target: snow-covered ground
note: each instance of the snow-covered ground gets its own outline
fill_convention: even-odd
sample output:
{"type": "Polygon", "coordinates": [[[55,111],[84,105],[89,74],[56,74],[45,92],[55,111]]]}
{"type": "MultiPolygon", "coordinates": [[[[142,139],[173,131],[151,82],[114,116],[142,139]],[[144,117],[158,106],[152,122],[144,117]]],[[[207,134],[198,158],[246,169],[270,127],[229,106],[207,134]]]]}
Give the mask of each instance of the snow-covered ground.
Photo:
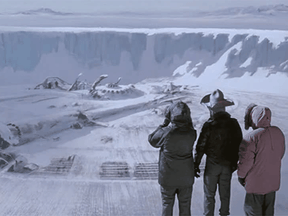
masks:
{"type": "MultiPolygon", "coordinates": [[[[215,10],[207,10],[199,5],[191,9],[189,3],[182,0],[177,4],[171,2],[164,7],[147,8],[147,3],[132,3],[126,8],[122,6],[115,12],[108,0],[98,11],[91,8],[84,10],[76,7],[72,10],[52,1],[29,1],[33,6],[26,4],[12,6],[11,1],[3,0],[0,10],[0,67],[0,136],[15,144],[2,151],[11,156],[0,155],[5,161],[0,159],[0,215],[44,215],[106,215],[116,216],[137,215],[161,215],[161,199],[157,176],[158,150],[151,147],[147,140],[148,136],[163,120],[163,110],[173,101],[181,100],[189,104],[194,125],[199,136],[202,125],[209,117],[208,110],[199,103],[202,97],[217,88],[223,90],[226,98],[232,99],[236,104],[226,110],[238,119],[244,134],[244,110],[251,102],[269,107],[272,111],[272,124],[281,128],[288,140],[287,116],[288,100],[288,76],[287,29],[288,7],[284,5],[261,5],[260,1],[249,7],[252,1],[236,5],[231,3],[225,7],[215,6],[215,10]],[[78,78],[89,86],[102,74],[109,74],[96,88],[97,92],[94,99],[87,89],[66,91],[80,72],[84,74],[78,78]],[[52,89],[34,88],[48,76],[63,78],[68,83],[58,83],[62,89],[56,87],[53,78],[52,89]],[[120,85],[110,88],[105,85],[115,81],[118,77],[122,78],[120,85]],[[92,50],[98,44],[102,44],[99,53],[92,50]]],[[[275,215],[288,215],[288,185],[288,154],[283,157],[281,186],[278,192],[275,207],[275,215]]],[[[235,172],[232,181],[231,215],[244,215],[243,206],[245,191],[238,182],[235,172]]],[[[192,199],[192,215],[203,215],[203,180],[202,176],[195,181],[192,199]]],[[[216,215],[219,208],[219,197],[217,196],[216,215]]],[[[173,213],[178,214],[177,200],[173,213]]],[[[286,3],[279,0],[275,4],[286,3]]],[[[73,7],[77,1],[71,1],[73,7]]]]}
{"type": "MultiPolygon", "coordinates": [[[[1,204],[3,215],[159,215],[161,210],[160,190],[156,179],[144,180],[135,178],[135,165],[141,163],[157,163],[158,157],[158,150],[151,147],[146,138],[163,120],[163,110],[173,100],[181,100],[186,101],[191,109],[193,121],[199,135],[202,124],[208,117],[208,111],[199,102],[202,96],[209,92],[206,88],[194,86],[188,86],[186,90],[177,90],[173,93],[165,91],[170,88],[170,79],[155,80],[145,81],[135,84],[136,88],[146,93],[142,96],[133,99],[107,100],[96,100],[88,97],[85,91],[75,91],[71,92],[55,89],[45,89],[35,90],[33,86],[27,86],[1,87],[1,111],[0,118],[4,124],[14,123],[21,129],[20,146],[11,146],[5,151],[27,159],[28,164],[36,164],[40,168],[30,173],[13,173],[1,172],[1,204]],[[101,178],[101,165],[106,162],[127,162],[129,169],[129,178],[101,178]],[[76,155],[73,164],[68,174],[56,173],[44,169],[56,158],[67,158],[72,155],[76,155]],[[95,122],[94,126],[86,126],[78,117],[79,112],[85,114],[90,120],[95,122]],[[69,128],[77,122],[82,125],[82,129],[69,128]]],[[[269,106],[273,113],[272,123],[279,126],[287,138],[288,134],[285,114],[288,107],[287,96],[265,93],[261,93],[237,90],[225,90],[225,96],[235,101],[235,106],[228,109],[232,116],[238,119],[245,134],[243,118],[245,108],[251,102],[261,105],[269,106]]],[[[283,160],[281,190],[277,193],[276,210],[276,215],[285,215],[288,209],[287,190],[285,183],[288,179],[288,161],[286,155],[283,160]]],[[[232,182],[231,215],[243,215],[242,209],[245,191],[238,183],[236,174],[234,174],[232,182]]],[[[203,210],[202,177],[196,180],[193,193],[192,210],[193,215],[201,215],[203,210]]],[[[175,214],[178,209],[175,205],[175,214]]]]}

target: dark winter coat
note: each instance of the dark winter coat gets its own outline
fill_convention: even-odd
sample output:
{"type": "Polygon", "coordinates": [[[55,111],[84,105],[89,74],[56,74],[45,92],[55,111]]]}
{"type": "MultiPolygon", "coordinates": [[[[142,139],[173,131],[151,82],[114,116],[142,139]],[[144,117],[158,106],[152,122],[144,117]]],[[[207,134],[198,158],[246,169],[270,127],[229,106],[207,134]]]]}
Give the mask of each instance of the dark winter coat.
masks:
{"type": "Polygon", "coordinates": [[[251,122],[253,130],[245,136],[240,146],[238,170],[238,176],[245,179],[245,188],[247,193],[263,194],[267,194],[278,190],[280,186],[280,178],[281,160],[285,151],[285,139],[283,133],[278,127],[270,125],[271,119],[271,112],[269,108],[260,106],[254,106],[250,114],[251,122]]]}
{"type": "Polygon", "coordinates": [[[239,146],[242,140],[242,133],[241,129],[237,120],[231,117],[229,113],[222,111],[214,114],[208,121],[204,123],[196,147],[195,161],[195,165],[199,165],[204,153],[217,164],[230,165],[236,170],[238,158],[239,146]]]}
{"type": "Polygon", "coordinates": [[[153,133],[149,135],[148,140],[151,145],[156,148],[160,148],[159,155],[159,168],[158,181],[160,185],[165,186],[185,187],[193,185],[194,181],[194,168],[192,150],[193,152],[193,146],[196,139],[196,131],[187,123],[172,123],[172,126],[164,127],[158,127],[153,133]]]}

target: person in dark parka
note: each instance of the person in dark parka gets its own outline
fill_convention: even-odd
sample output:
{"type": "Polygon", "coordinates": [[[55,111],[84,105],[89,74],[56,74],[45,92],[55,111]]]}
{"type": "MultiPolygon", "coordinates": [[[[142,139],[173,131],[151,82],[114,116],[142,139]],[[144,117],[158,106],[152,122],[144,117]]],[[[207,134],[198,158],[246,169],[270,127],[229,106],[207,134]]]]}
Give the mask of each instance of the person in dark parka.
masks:
{"type": "Polygon", "coordinates": [[[231,115],[225,111],[225,107],[228,106],[234,105],[234,102],[224,99],[224,93],[218,89],[211,94],[206,95],[201,101],[201,104],[206,105],[210,112],[210,118],[204,124],[201,131],[200,136],[197,142],[196,149],[194,166],[195,168],[195,176],[198,177],[200,172],[199,165],[204,154],[206,154],[206,164],[204,174],[204,215],[214,215],[215,203],[215,196],[218,184],[221,203],[219,211],[219,215],[229,215],[230,199],[230,186],[232,174],[237,168],[239,146],[242,139],[242,132],[238,122],[235,118],[231,118],[231,115]]]}
{"type": "Polygon", "coordinates": [[[158,183],[160,184],[162,199],[162,216],[169,216],[173,215],[173,207],[175,199],[175,195],[177,194],[179,205],[179,215],[186,216],[191,215],[191,205],[192,189],[194,182],[194,171],[193,156],[192,152],[194,143],[196,139],[196,130],[193,128],[190,114],[190,110],[186,103],[181,101],[171,105],[169,108],[170,115],[171,124],[161,125],[152,133],[149,135],[148,140],[151,145],[156,148],[160,148],[159,155],[159,164],[158,183]]]}

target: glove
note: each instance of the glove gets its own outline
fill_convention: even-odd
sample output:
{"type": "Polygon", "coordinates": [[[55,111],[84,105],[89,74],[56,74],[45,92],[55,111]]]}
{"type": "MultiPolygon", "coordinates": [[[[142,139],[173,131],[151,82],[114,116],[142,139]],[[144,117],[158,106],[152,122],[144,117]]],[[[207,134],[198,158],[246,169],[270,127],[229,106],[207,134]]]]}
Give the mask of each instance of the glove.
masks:
{"type": "Polygon", "coordinates": [[[199,165],[195,165],[194,163],[194,175],[197,179],[198,178],[201,176],[199,175],[200,173],[199,165]],[[199,174],[198,175],[198,173],[199,173],[199,174]]]}
{"type": "Polygon", "coordinates": [[[240,184],[244,187],[245,187],[245,178],[242,178],[238,177],[238,180],[240,184]]]}

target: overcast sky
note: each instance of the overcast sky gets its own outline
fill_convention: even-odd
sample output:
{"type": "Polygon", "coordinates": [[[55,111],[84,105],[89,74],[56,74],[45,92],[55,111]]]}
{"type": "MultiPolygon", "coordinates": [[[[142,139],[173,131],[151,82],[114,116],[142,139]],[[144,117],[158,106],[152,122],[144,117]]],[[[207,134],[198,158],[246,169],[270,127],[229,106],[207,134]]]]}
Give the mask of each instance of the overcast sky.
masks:
{"type": "Polygon", "coordinates": [[[42,8],[50,8],[54,10],[66,12],[85,12],[89,13],[94,12],[138,12],[145,12],[149,11],[154,12],[163,12],[189,10],[201,10],[205,11],[221,9],[229,7],[259,6],[263,5],[288,4],[288,0],[0,0],[0,12],[16,12],[26,10],[42,8]]]}

